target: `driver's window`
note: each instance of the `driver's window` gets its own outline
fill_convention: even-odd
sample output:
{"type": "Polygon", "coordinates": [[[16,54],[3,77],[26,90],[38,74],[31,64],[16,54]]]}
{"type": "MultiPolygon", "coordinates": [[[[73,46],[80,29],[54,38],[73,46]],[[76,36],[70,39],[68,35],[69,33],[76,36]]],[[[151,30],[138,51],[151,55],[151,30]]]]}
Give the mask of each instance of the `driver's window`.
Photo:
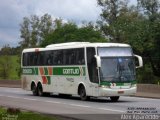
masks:
{"type": "Polygon", "coordinates": [[[96,53],[95,52],[95,48],[91,47],[87,48],[87,62],[88,68],[89,78],[91,82],[98,83],[98,72],[97,68],[96,61],[95,57],[94,57],[96,53]]]}

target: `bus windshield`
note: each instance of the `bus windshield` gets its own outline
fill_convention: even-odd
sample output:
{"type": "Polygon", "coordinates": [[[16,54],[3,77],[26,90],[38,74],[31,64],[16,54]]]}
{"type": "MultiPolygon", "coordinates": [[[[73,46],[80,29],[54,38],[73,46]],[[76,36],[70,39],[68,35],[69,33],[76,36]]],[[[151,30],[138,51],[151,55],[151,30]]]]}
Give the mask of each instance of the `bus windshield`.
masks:
{"type": "Polygon", "coordinates": [[[98,48],[98,53],[101,58],[101,62],[100,75],[101,81],[116,82],[127,82],[135,80],[135,69],[134,58],[132,56],[132,51],[130,47],[120,48],[122,47],[116,47],[112,48],[106,47],[108,48],[98,48]]]}
{"type": "Polygon", "coordinates": [[[127,82],[135,80],[135,74],[134,59],[131,57],[125,57],[109,58],[103,58],[102,56],[101,61],[100,75],[101,81],[118,82],[127,82]]]}

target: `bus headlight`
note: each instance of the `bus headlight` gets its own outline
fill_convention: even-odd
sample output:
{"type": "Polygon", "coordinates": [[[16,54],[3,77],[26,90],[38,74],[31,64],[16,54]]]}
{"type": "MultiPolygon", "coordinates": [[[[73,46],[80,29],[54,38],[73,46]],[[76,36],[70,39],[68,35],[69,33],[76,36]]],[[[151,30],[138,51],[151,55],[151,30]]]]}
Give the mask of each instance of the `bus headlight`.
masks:
{"type": "Polygon", "coordinates": [[[110,88],[110,86],[102,85],[100,85],[100,87],[105,88],[110,88]]]}

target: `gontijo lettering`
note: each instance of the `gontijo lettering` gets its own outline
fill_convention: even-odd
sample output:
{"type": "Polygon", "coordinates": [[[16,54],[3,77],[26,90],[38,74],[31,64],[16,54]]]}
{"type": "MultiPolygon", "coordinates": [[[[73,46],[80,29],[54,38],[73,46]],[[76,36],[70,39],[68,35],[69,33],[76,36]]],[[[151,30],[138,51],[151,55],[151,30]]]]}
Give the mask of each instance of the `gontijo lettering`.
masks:
{"type": "Polygon", "coordinates": [[[79,75],[80,74],[80,70],[78,69],[63,69],[63,74],[65,75],[70,74],[79,75]]]}

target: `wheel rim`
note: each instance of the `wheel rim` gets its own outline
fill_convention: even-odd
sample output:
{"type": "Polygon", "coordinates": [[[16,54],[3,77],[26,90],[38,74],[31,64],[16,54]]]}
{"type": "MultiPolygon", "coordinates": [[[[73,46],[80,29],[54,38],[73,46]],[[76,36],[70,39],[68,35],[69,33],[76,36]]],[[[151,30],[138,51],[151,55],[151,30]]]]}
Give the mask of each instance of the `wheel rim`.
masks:
{"type": "Polygon", "coordinates": [[[86,97],[86,93],[84,87],[82,87],[80,93],[80,95],[81,99],[85,99],[86,97]]]}

